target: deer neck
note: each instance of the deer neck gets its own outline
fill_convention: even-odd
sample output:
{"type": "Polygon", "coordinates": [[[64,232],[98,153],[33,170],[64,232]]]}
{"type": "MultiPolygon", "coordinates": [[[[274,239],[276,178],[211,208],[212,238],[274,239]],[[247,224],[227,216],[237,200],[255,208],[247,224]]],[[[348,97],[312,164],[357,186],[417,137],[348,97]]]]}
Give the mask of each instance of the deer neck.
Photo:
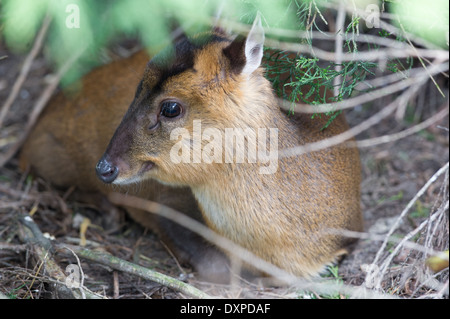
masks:
{"type": "Polygon", "coordinates": [[[217,164],[216,174],[212,173],[205,182],[191,187],[198,201],[206,221],[209,226],[220,234],[230,237],[236,236],[240,238],[229,238],[238,242],[248,242],[243,237],[257,236],[252,232],[263,229],[269,229],[268,224],[263,227],[254,227],[255,221],[261,220],[261,212],[267,215],[275,214],[286,205],[280,201],[284,199],[276,194],[285,193],[281,188],[287,187],[282,181],[285,165],[284,160],[278,158],[278,148],[290,147],[285,142],[295,143],[296,137],[292,137],[292,125],[277,105],[272,94],[267,99],[267,93],[265,98],[253,99],[249,106],[250,114],[244,114],[242,119],[248,119],[247,124],[251,122],[260,123],[256,125],[250,125],[257,137],[257,150],[256,163],[251,163],[247,161],[217,164]],[[251,108],[255,108],[252,115],[251,108]],[[261,116],[255,119],[255,115],[261,116]]]}

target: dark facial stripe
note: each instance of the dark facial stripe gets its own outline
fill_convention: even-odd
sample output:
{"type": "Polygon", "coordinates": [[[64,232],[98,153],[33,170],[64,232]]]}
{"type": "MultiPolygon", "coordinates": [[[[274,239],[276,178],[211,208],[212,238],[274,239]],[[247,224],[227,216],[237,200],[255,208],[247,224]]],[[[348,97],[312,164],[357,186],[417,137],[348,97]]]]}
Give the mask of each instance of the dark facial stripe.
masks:
{"type": "Polygon", "coordinates": [[[172,46],[163,51],[151,60],[148,67],[157,69],[159,74],[159,78],[155,85],[151,89],[152,94],[160,92],[164,84],[169,78],[185,72],[185,71],[194,67],[194,58],[197,51],[212,43],[230,41],[229,39],[221,35],[208,33],[210,34],[205,34],[192,38],[183,37],[172,46]]]}

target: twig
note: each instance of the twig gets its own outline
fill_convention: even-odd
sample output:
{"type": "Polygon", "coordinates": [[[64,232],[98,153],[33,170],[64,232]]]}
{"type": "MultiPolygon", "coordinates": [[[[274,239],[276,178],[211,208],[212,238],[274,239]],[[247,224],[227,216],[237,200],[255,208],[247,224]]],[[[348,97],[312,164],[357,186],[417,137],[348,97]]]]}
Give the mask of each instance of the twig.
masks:
{"type": "Polygon", "coordinates": [[[14,202],[0,202],[0,209],[11,208],[17,208],[24,204],[24,201],[16,201],[14,202]]]}
{"type": "Polygon", "coordinates": [[[182,274],[184,276],[186,276],[186,272],[182,267],[179,262],[177,258],[168,246],[162,241],[161,242],[162,245],[172,258],[176,264],[179,270],[182,274]]]}
{"type": "Polygon", "coordinates": [[[0,243],[0,250],[11,250],[17,253],[23,251],[25,251],[27,248],[28,247],[24,244],[17,245],[17,244],[4,243],[0,243]]]}
{"type": "MultiPolygon", "coordinates": [[[[396,82],[400,80],[406,80],[410,78],[414,78],[424,73],[423,67],[418,67],[416,68],[409,69],[404,72],[395,73],[374,78],[369,80],[365,80],[364,82],[359,82],[355,87],[355,91],[362,91],[369,88],[370,89],[378,87],[387,87],[392,83],[396,82]]],[[[444,73],[449,69],[445,69],[446,65],[440,65],[442,72],[436,72],[448,78],[448,74],[444,73]]]]}
{"type": "MultiPolygon", "coordinates": [[[[20,238],[22,241],[32,245],[34,254],[37,258],[40,264],[44,266],[44,271],[48,273],[53,278],[56,280],[55,289],[57,293],[65,297],[72,297],[78,298],[83,297],[77,292],[79,291],[69,289],[65,284],[66,280],[66,276],[62,270],[51,257],[53,250],[53,246],[50,240],[43,235],[39,228],[34,222],[32,218],[28,216],[21,216],[19,219],[20,223],[24,226],[19,233],[20,238]]],[[[95,293],[86,290],[86,296],[89,298],[99,298],[95,293]]]]}
{"type": "Polygon", "coordinates": [[[332,234],[348,237],[346,238],[352,238],[368,240],[373,241],[383,241],[387,239],[391,243],[402,243],[404,247],[418,251],[424,253],[435,254],[439,252],[432,249],[431,250],[423,245],[417,244],[413,242],[407,241],[403,241],[403,239],[400,239],[395,236],[391,236],[386,239],[386,235],[380,235],[373,233],[365,232],[361,232],[351,231],[343,229],[330,229],[328,232],[332,234]]]}
{"type": "MultiPolygon", "coordinates": [[[[400,58],[417,57],[419,56],[431,58],[437,58],[445,61],[448,57],[448,51],[435,49],[418,49],[414,50],[410,48],[402,50],[389,48],[385,49],[381,49],[376,51],[360,51],[356,53],[343,53],[340,57],[342,62],[355,61],[374,61],[383,60],[387,57],[394,58],[400,58]]],[[[337,57],[336,53],[323,50],[317,47],[301,44],[280,41],[268,38],[265,40],[265,44],[269,47],[294,52],[300,52],[312,55],[322,60],[331,61],[336,61],[337,57]]]]}
{"type": "Polygon", "coordinates": [[[115,271],[113,273],[113,299],[119,299],[120,294],[119,293],[119,284],[118,273],[119,272],[115,271]]]}
{"type": "MultiPolygon", "coordinates": [[[[107,253],[95,251],[78,246],[70,246],[71,249],[81,258],[87,259],[110,267],[114,269],[144,278],[158,283],[196,298],[212,298],[209,295],[190,285],[163,274],[141,266],[132,263],[116,257],[107,253]]],[[[60,245],[61,248],[67,248],[67,245],[60,245]]]]}
{"type": "Polygon", "coordinates": [[[79,271],[81,276],[80,275],[79,289],[81,293],[82,299],[86,299],[86,297],[84,289],[84,279],[85,279],[83,270],[79,259],[75,252],[73,250],[66,246],[65,248],[71,252],[74,256],[77,261],[79,271]]]}
{"type": "Polygon", "coordinates": [[[319,15],[324,23],[327,25],[328,25],[328,23],[324,17],[323,16],[321,12],[317,6],[316,2],[313,0],[312,3],[313,1],[314,5],[316,11],[319,15]]]}
{"type": "MultiPolygon", "coordinates": [[[[68,208],[66,203],[56,194],[49,191],[47,192],[43,192],[35,194],[28,193],[27,191],[22,191],[13,189],[4,185],[0,184],[0,192],[7,194],[20,200],[21,201],[17,202],[22,204],[29,202],[35,202],[44,203],[50,206],[58,206],[64,212],[69,212],[69,208],[68,208]]],[[[9,203],[2,204],[6,207],[9,203]]]]}
{"type": "Polygon", "coordinates": [[[116,204],[135,208],[162,216],[177,223],[190,230],[198,234],[219,247],[227,251],[250,264],[255,268],[263,271],[270,275],[283,281],[294,287],[304,290],[313,290],[325,294],[330,294],[338,292],[351,295],[355,297],[378,298],[393,298],[393,296],[370,291],[362,287],[355,288],[348,285],[340,285],[328,283],[323,283],[300,279],[269,263],[261,259],[245,249],[231,241],[213,232],[211,229],[181,213],[174,210],[169,207],[147,200],[133,196],[129,196],[117,193],[110,193],[109,199],[116,204]]]}
{"type": "MultiPolygon", "coordinates": [[[[35,281],[38,277],[38,275],[41,271],[41,269],[44,264],[48,260],[49,256],[49,251],[45,251],[45,253],[42,258],[40,253],[38,268],[35,272],[36,275],[33,278],[31,282],[27,288],[27,292],[24,297],[24,299],[27,299],[27,294],[30,293],[30,297],[33,298],[33,296],[31,293],[31,288],[34,284],[35,281]]],[[[51,263],[50,266],[51,267],[52,267],[51,263]]]]}
{"type": "Polygon", "coordinates": [[[443,285],[441,289],[438,293],[438,296],[442,297],[444,294],[448,295],[449,293],[449,281],[448,279],[444,285],[443,285]]]}
{"type": "MultiPolygon", "coordinates": [[[[415,229],[404,236],[404,237],[400,242],[384,261],[379,268],[379,272],[377,277],[378,279],[375,286],[377,288],[381,287],[381,282],[384,276],[388,269],[388,267],[401,248],[404,247],[405,243],[407,242],[424,228],[427,224],[431,223],[442,214],[435,213],[423,222],[415,229]]],[[[448,210],[449,203],[448,200],[442,210],[442,212],[448,210]]]]}
{"type": "MultiPolygon", "coordinates": [[[[428,72],[428,70],[424,62],[422,57],[417,51],[417,49],[413,44],[406,33],[406,32],[399,18],[397,18],[402,30],[403,31],[408,42],[410,46],[417,54],[418,59],[425,70],[428,72]]],[[[445,94],[444,94],[439,86],[431,74],[429,74],[429,76],[441,95],[445,98],[445,94]]],[[[447,60],[448,58],[448,50],[447,52],[447,60]]]]}
{"type": "MultiPolygon", "coordinates": [[[[279,151],[279,156],[284,157],[297,156],[306,153],[321,150],[334,145],[337,145],[346,141],[361,133],[390,115],[400,106],[408,102],[413,96],[419,92],[419,88],[426,80],[428,76],[428,72],[422,71],[421,75],[416,78],[402,81],[397,84],[403,86],[408,80],[412,81],[407,85],[415,84],[411,86],[394,101],[373,116],[354,127],[342,133],[327,139],[279,151]]],[[[412,130],[406,130],[408,131],[398,135],[396,137],[400,138],[405,134],[410,134],[412,130]]],[[[443,69],[437,66],[433,66],[435,71],[443,69]]],[[[339,105],[348,101],[340,102],[335,104],[338,105],[337,109],[340,109],[339,105]]],[[[441,65],[441,67],[448,68],[448,63],[445,63],[445,66],[441,65]]],[[[445,110],[441,112],[440,115],[444,114],[445,110]]],[[[322,111],[324,106],[318,110],[322,111]]],[[[317,106],[311,106],[311,108],[315,108],[317,106]]],[[[433,120],[437,119],[433,116],[433,120]]],[[[430,121],[427,121],[427,126],[430,121]]],[[[375,142],[380,143],[380,140],[375,142]]],[[[360,99],[367,99],[365,97],[360,99]]]]}
{"type": "MultiPolygon", "coordinates": [[[[420,37],[410,33],[405,33],[400,30],[396,27],[388,23],[382,19],[380,19],[380,28],[385,30],[394,35],[401,36],[407,35],[411,39],[418,44],[428,48],[437,48],[438,46],[420,37]]],[[[353,8],[347,7],[348,13],[355,13],[359,16],[363,17],[367,14],[362,10],[353,6],[353,8]]],[[[337,10],[337,5],[333,1],[329,2],[322,2],[321,5],[327,8],[331,8],[332,9],[337,10]]],[[[381,13],[381,16],[388,19],[393,19],[397,17],[397,15],[384,12],[384,9],[381,13]]]]}
{"type": "MultiPolygon", "coordinates": [[[[439,169],[427,182],[419,191],[410,201],[405,208],[398,217],[396,221],[389,231],[386,235],[386,238],[380,247],[372,263],[372,264],[376,264],[380,258],[387,244],[389,239],[400,224],[400,222],[408,212],[410,209],[416,202],[425,192],[437,179],[440,176],[444,173],[449,169],[449,161],[444,166],[439,169]]],[[[381,276],[377,283],[376,287],[380,287],[381,283],[381,276]]]]}
{"type": "MultiPolygon", "coordinates": [[[[275,37],[290,38],[294,39],[296,44],[299,39],[311,39],[331,41],[335,41],[336,32],[314,31],[310,30],[306,31],[283,29],[271,27],[272,28],[265,28],[265,34],[275,36],[275,37]]],[[[341,34],[343,40],[351,40],[357,42],[369,43],[398,50],[404,50],[410,47],[404,43],[397,40],[382,37],[369,34],[358,35],[349,37],[346,33],[341,34]]],[[[219,24],[229,26],[229,28],[238,33],[248,33],[250,30],[250,26],[246,24],[226,19],[219,19],[219,24]]]]}
{"type": "Polygon", "coordinates": [[[449,114],[449,109],[446,107],[428,119],[419,124],[407,129],[397,133],[389,135],[386,135],[379,137],[362,140],[357,141],[356,144],[358,148],[366,147],[370,147],[381,144],[393,142],[418,132],[428,127],[442,119],[449,114]]]}
{"type": "Polygon", "coordinates": [[[110,201],[117,205],[132,207],[145,211],[157,214],[175,222],[192,231],[200,235],[209,241],[238,258],[251,262],[256,268],[275,277],[287,283],[291,282],[296,279],[296,277],[273,265],[255,255],[246,249],[236,244],[230,240],[216,233],[212,230],[199,222],[171,208],[155,202],[132,196],[129,196],[118,193],[111,193],[108,197],[110,201]]]}
{"type": "Polygon", "coordinates": [[[15,154],[20,148],[25,141],[38,118],[41,113],[58,85],[60,80],[62,77],[72,65],[81,55],[84,52],[85,48],[83,48],[68,60],[66,62],[59,70],[55,76],[51,80],[35,104],[31,113],[21,136],[19,137],[17,142],[8,150],[4,156],[0,158],[0,167],[4,166],[15,154]]]}
{"type": "Polygon", "coordinates": [[[44,19],[42,23],[41,27],[36,37],[35,41],[31,50],[25,59],[19,74],[13,86],[7,99],[3,105],[0,114],[0,127],[2,127],[4,119],[10,108],[12,104],[16,98],[24,82],[34,60],[41,48],[46,34],[49,26],[52,19],[47,15],[44,19]]]}
{"type": "MultiPolygon", "coordinates": [[[[336,63],[335,70],[337,74],[342,70],[342,64],[341,58],[343,51],[343,37],[342,37],[344,26],[346,14],[345,6],[344,2],[340,2],[337,15],[336,22],[335,49],[336,57],[336,63]]],[[[334,95],[336,98],[339,94],[339,86],[341,83],[342,75],[334,78],[334,95]]]]}
{"type": "MultiPolygon", "coordinates": [[[[445,203],[449,201],[449,172],[447,171],[445,178],[439,191],[437,198],[441,198],[440,202],[438,205],[439,200],[436,200],[431,209],[431,211],[437,211],[445,203]]],[[[432,238],[435,238],[435,235],[438,230],[439,226],[444,225],[442,222],[446,219],[443,213],[438,221],[437,221],[432,230],[431,223],[427,230],[427,234],[425,242],[425,247],[433,247],[433,242],[432,238]]],[[[443,247],[439,247],[442,249],[443,247]]],[[[448,228],[447,231],[448,234],[448,228]]],[[[448,225],[448,220],[447,223],[448,225]]]]}
{"type": "Polygon", "coordinates": [[[4,193],[15,198],[24,199],[35,200],[36,198],[28,193],[23,191],[17,190],[14,189],[5,185],[0,184],[0,192],[4,193]]]}
{"type": "Polygon", "coordinates": [[[377,113],[361,123],[342,133],[326,139],[296,147],[285,149],[279,151],[279,157],[287,157],[296,156],[310,152],[318,151],[347,141],[366,130],[370,127],[378,123],[383,119],[386,118],[394,112],[397,107],[403,103],[407,103],[408,100],[417,93],[419,85],[423,84],[423,82],[411,87],[401,95],[394,101],[377,113]]]}

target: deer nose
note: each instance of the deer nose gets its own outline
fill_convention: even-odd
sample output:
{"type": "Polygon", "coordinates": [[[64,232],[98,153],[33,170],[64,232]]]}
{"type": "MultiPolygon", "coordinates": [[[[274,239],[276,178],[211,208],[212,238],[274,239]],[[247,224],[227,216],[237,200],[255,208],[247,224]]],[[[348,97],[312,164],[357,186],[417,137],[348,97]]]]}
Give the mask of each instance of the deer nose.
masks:
{"type": "Polygon", "coordinates": [[[104,157],[102,157],[96,166],[96,172],[99,179],[105,183],[111,183],[117,178],[119,171],[118,167],[113,165],[104,157]]]}

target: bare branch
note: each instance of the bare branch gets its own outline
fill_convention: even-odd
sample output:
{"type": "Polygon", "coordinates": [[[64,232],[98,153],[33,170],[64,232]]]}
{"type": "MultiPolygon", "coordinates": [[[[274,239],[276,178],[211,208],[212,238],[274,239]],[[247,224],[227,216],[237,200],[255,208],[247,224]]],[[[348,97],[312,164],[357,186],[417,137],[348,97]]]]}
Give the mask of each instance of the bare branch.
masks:
{"type": "MultiPolygon", "coordinates": [[[[265,34],[277,37],[290,38],[294,41],[285,41],[296,43],[302,39],[310,39],[330,41],[335,41],[336,36],[335,32],[317,31],[311,31],[313,30],[305,31],[283,29],[271,27],[272,28],[265,28],[265,34]]],[[[409,48],[409,46],[403,42],[388,38],[367,34],[358,34],[349,36],[344,33],[340,35],[344,41],[352,41],[372,44],[398,50],[403,50],[409,48]]],[[[248,33],[250,29],[249,25],[226,19],[218,19],[217,23],[228,26],[232,31],[239,33],[248,33]]]]}
{"type": "Polygon", "coordinates": [[[127,261],[119,258],[107,253],[95,251],[78,246],[70,246],[70,248],[66,245],[60,245],[61,248],[70,249],[80,257],[86,259],[108,266],[114,269],[144,278],[158,283],[196,298],[208,299],[213,297],[190,285],[176,279],[163,274],[127,261]]]}
{"type": "MultiPolygon", "coordinates": [[[[400,222],[408,212],[410,209],[416,202],[425,192],[438,178],[440,176],[448,171],[449,167],[449,161],[444,166],[439,169],[426,183],[419,191],[410,201],[398,217],[396,221],[389,231],[386,235],[386,239],[385,240],[380,247],[374,259],[373,264],[377,264],[377,263],[381,256],[388,242],[388,238],[390,238],[395,230],[397,229],[400,224],[400,222]]],[[[382,271],[385,271],[386,267],[386,261],[383,265],[382,271]]],[[[378,288],[381,284],[381,276],[377,284],[378,288]]],[[[393,258],[392,254],[389,260],[393,258]]],[[[397,247],[401,245],[399,244],[397,247]]]]}
{"type": "Polygon", "coordinates": [[[82,54],[86,48],[86,46],[72,56],[58,71],[56,75],[54,75],[41,95],[34,105],[25,127],[21,135],[13,146],[11,146],[3,157],[0,157],[0,167],[4,166],[16,153],[20,148],[23,144],[31,131],[39,116],[47,104],[53,93],[57,87],[62,77],[70,68],[73,64],[82,54]]]}
{"type": "MultiPolygon", "coordinates": [[[[402,50],[394,49],[392,48],[380,49],[376,51],[368,51],[349,53],[344,53],[339,57],[341,61],[378,61],[386,59],[386,57],[393,58],[399,58],[418,57],[418,56],[430,58],[436,58],[444,60],[448,59],[448,51],[436,49],[417,49],[415,50],[409,47],[402,50]]],[[[317,47],[312,47],[308,45],[280,41],[272,39],[266,39],[265,44],[269,47],[294,52],[300,52],[304,54],[309,54],[322,60],[331,61],[336,61],[337,57],[336,53],[323,50],[317,47]]]]}
{"type": "Polygon", "coordinates": [[[118,193],[111,193],[109,199],[116,204],[135,208],[162,216],[177,223],[190,230],[198,234],[219,247],[229,252],[233,255],[249,263],[257,269],[261,270],[274,277],[291,286],[299,287],[300,289],[317,291],[318,293],[329,294],[339,292],[351,295],[356,298],[396,298],[390,295],[377,293],[361,287],[354,287],[347,285],[338,285],[330,283],[323,283],[306,280],[297,277],[265,261],[228,239],[217,234],[207,227],[195,220],[181,213],[161,204],[133,196],[129,196],[118,193]]]}
{"type": "MultiPolygon", "coordinates": [[[[336,21],[335,49],[336,57],[337,57],[336,61],[335,71],[339,73],[342,69],[341,61],[341,57],[343,53],[343,44],[344,40],[343,40],[345,17],[346,17],[345,4],[341,2],[338,9],[336,21]]],[[[342,76],[334,77],[334,95],[335,97],[339,95],[339,86],[342,80],[342,76]]]]}
{"type": "Polygon", "coordinates": [[[36,37],[35,41],[31,50],[25,59],[19,74],[12,88],[8,97],[2,107],[0,114],[0,127],[2,127],[5,118],[12,104],[16,98],[27,76],[33,62],[35,58],[39,52],[41,48],[46,34],[51,21],[51,17],[46,16],[43,21],[40,29],[36,37]]]}
{"type": "MultiPolygon", "coordinates": [[[[393,142],[418,132],[428,127],[441,120],[450,113],[448,107],[442,108],[442,110],[423,122],[412,127],[397,133],[369,139],[357,141],[356,143],[357,147],[370,147],[381,144],[393,142]]],[[[448,99],[447,101],[447,107],[448,105],[448,99]]]]}
{"type": "Polygon", "coordinates": [[[373,116],[354,127],[342,133],[318,142],[309,143],[304,145],[282,150],[278,153],[280,157],[285,157],[296,156],[310,152],[318,151],[332,146],[337,145],[349,140],[364,131],[368,128],[378,123],[383,119],[386,118],[393,113],[398,106],[409,101],[411,97],[417,94],[418,88],[424,83],[423,79],[422,82],[411,87],[401,95],[394,101],[373,116]]]}
{"type": "Polygon", "coordinates": [[[99,298],[99,296],[85,288],[84,287],[82,295],[77,290],[69,289],[65,284],[67,278],[64,272],[54,260],[51,256],[53,252],[53,246],[50,240],[43,235],[39,228],[34,222],[32,218],[28,216],[24,216],[19,219],[20,223],[24,226],[19,233],[19,236],[22,241],[32,245],[32,252],[36,257],[41,268],[43,266],[43,271],[47,272],[55,280],[56,285],[55,286],[56,291],[60,294],[67,297],[68,295],[77,298],[82,298],[85,296],[89,298],[99,298]]]}

